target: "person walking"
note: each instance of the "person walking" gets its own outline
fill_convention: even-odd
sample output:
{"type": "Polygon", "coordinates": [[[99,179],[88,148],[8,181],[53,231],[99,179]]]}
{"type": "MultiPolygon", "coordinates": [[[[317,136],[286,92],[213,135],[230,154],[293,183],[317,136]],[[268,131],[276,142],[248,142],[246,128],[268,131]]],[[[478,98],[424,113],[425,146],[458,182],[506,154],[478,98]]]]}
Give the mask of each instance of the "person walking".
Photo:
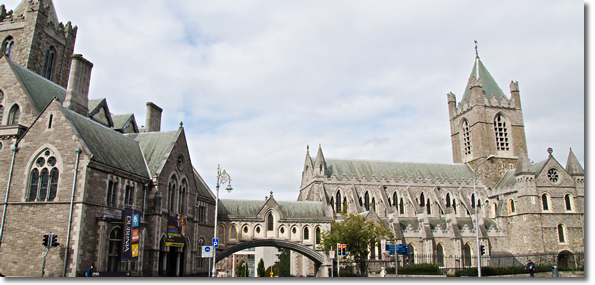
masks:
{"type": "Polygon", "coordinates": [[[529,259],[528,258],[526,267],[525,269],[529,270],[530,276],[530,277],[534,277],[535,269],[535,264],[529,259]]]}
{"type": "Polygon", "coordinates": [[[89,269],[87,270],[86,275],[88,277],[92,277],[93,275],[94,270],[93,269],[93,265],[90,265],[89,269]]]}

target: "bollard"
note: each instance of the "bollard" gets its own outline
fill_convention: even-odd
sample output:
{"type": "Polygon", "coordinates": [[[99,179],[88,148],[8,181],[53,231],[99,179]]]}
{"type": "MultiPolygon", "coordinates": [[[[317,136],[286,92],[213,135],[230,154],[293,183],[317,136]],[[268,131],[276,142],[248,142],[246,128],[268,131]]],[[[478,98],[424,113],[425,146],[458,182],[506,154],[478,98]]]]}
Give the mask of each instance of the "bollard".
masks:
{"type": "Polygon", "coordinates": [[[553,265],[555,266],[552,266],[552,277],[559,277],[558,270],[557,266],[553,265]]]}

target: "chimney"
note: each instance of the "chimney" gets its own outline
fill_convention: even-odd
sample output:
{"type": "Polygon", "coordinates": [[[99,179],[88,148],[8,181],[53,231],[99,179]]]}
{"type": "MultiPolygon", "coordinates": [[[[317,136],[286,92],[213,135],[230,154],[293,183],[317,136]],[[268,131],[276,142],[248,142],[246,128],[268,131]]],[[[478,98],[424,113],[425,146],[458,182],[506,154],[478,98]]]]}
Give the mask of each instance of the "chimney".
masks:
{"type": "Polygon", "coordinates": [[[70,72],[66,95],[63,106],[64,106],[86,117],[88,116],[88,97],[90,81],[91,71],[93,64],[87,60],[80,54],[75,54],[71,56],[72,60],[70,68],[70,72]]]}
{"type": "Polygon", "coordinates": [[[163,109],[151,102],[147,102],[146,105],[147,106],[146,117],[145,132],[159,132],[160,130],[161,118],[162,110],[163,109]]]}

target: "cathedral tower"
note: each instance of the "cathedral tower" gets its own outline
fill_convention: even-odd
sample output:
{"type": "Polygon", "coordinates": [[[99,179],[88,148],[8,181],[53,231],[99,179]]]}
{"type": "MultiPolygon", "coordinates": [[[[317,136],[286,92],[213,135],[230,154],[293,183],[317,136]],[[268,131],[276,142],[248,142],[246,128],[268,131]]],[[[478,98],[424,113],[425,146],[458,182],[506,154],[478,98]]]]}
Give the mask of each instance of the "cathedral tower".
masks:
{"type": "Polygon", "coordinates": [[[513,81],[510,85],[510,100],[503,92],[478,56],[476,56],[472,71],[461,100],[457,105],[456,97],[452,92],[447,94],[448,102],[454,163],[467,163],[474,168],[489,156],[494,155],[490,162],[483,164],[482,168],[478,170],[478,175],[487,186],[493,188],[503,176],[507,170],[515,168],[518,159],[522,152],[527,152],[524,125],[518,83],[513,81]]]}
{"type": "Polygon", "coordinates": [[[3,55],[7,55],[12,61],[44,77],[65,88],[67,87],[70,68],[77,32],[77,27],[73,27],[69,21],[66,25],[59,22],[52,0],[23,0],[14,11],[7,11],[4,5],[0,5],[0,39],[2,43],[0,50],[3,55]]]}

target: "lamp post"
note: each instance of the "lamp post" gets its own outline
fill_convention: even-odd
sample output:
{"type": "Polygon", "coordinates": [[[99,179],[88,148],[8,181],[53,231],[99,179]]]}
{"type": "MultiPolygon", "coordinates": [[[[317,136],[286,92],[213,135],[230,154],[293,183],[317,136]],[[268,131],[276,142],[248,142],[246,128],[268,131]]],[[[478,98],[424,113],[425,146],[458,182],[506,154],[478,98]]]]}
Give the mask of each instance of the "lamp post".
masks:
{"type": "MultiPolygon", "coordinates": [[[[478,213],[477,208],[478,204],[477,201],[473,201],[475,212],[475,219],[476,241],[478,261],[478,277],[481,277],[481,255],[480,251],[479,232],[478,213]]],[[[472,168],[474,176],[473,193],[474,198],[472,199],[477,200],[476,188],[476,172],[480,165],[495,157],[494,155],[489,155],[486,159],[479,163],[475,168],[475,169],[472,168]]]]}
{"type": "MultiPolygon", "coordinates": [[[[225,190],[227,190],[229,194],[233,189],[230,184],[231,180],[230,176],[229,175],[225,170],[221,171],[220,165],[218,165],[217,172],[216,196],[215,218],[214,223],[214,238],[217,238],[217,227],[218,203],[218,199],[220,183],[221,184],[229,183],[225,190]]],[[[212,276],[216,276],[216,248],[213,248],[213,261],[212,276]]]]}

